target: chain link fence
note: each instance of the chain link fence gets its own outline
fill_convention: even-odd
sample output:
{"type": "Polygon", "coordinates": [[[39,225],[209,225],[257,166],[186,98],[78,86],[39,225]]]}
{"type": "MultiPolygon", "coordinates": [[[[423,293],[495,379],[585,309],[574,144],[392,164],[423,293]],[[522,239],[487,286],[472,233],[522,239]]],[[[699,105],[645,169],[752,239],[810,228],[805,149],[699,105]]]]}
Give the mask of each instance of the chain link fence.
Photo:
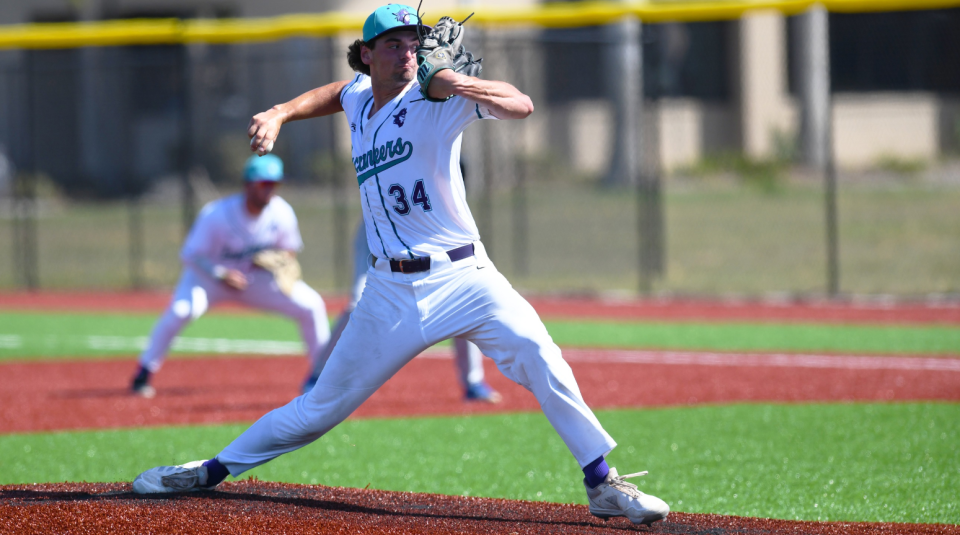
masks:
{"type": "MultiPolygon", "coordinates": [[[[492,258],[518,288],[527,292],[595,295],[744,296],[892,295],[907,298],[935,295],[948,298],[960,292],[960,209],[960,9],[911,13],[829,15],[830,135],[836,189],[830,190],[824,167],[806,158],[802,59],[806,46],[799,18],[763,13],[732,21],[621,25],[568,29],[468,29],[468,46],[484,59],[484,77],[509,81],[532,97],[537,111],[525,121],[482,121],[464,134],[463,164],[470,205],[492,258]],[[829,233],[828,202],[836,203],[836,229],[829,233]]],[[[344,54],[351,38],[296,39],[264,44],[112,47],[0,52],[0,290],[171,288],[179,274],[178,250],[201,204],[240,189],[240,169],[249,152],[245,131],[250,116],[322,84],[349,77],[344,54]]],[[[285,160],[288,178],[279,192],[296,209],[305,243],[301,259],[306,281],[325,293],[349,290],[352,236],[361,215],[343,114],[286,125],[274,151],[285,160]]]]}

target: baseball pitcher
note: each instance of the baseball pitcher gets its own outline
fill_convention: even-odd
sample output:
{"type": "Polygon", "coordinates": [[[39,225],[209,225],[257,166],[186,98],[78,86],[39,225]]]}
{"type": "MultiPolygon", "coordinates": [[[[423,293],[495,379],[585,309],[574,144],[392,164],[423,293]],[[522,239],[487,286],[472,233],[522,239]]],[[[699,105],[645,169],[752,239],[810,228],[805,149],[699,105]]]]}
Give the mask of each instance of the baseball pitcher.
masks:
{"type": "Polygon", "coordinates": [[[252,149],[263,155],[271,150],[284,122],[344,112],[351,129],[352,151],[371,256],[364,292],[313,390],[264,416],[212,459],[148,470],[137,477],[132,486],[139,493],[183,491],[216,487],[227,475],[237,476],[276,457],[311,443],[338,425],[414,356],[439,341],[460,336],[473,342],[494,361],[504,375],[530,391],[584,473],[583,481],[592,513],[600,517],[625,516],[635,523],[648,524],[666,517],[670,507],[658,498],[642,493],[626,479],[646,472],[621,476],[603,460],[616,445],[583,400],[573,374],[535,311],[497,270],[486,253],[467,203],[458,163],[463,130],[480,119],[523,119],[533,112],[532,100],[509,83],[478,79],[480,63],[463,49],[464,25],[444,16],[433,29],[421,25],[417,12],[406,6],[394,4],[377,8],[364,23],[363,39],[350,46],[347,62],[358,72],[352,79],[328,84],[253,117],[249,131],[252,149]]]}

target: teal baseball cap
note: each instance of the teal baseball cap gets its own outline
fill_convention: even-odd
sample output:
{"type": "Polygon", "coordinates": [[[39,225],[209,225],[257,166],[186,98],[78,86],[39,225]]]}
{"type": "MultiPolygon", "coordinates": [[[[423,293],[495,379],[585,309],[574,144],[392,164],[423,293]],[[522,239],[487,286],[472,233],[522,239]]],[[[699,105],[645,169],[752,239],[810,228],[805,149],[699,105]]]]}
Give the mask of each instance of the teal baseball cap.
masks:
{"type": "Polygon", "coordinates": [[[274,155],[268,154],[263,156],[254,155],[247,159],[244,168],[244,181],[248,182],[263,181],[268,181],[277,182],[283,180],[283,163],[281,159],[274,155]]]}
{"type": "MultiPolygon", "coordinates": [[[[366,20],[363,27],[363,41],[368,43],[387,32],[395,30],[406,29],[415,30],[420,20],[416,10],[412,7],[400,4],[389,4],[377,8],[366,20]]],[[[430,26],[424,26],[428,31],[430,26]]]]}

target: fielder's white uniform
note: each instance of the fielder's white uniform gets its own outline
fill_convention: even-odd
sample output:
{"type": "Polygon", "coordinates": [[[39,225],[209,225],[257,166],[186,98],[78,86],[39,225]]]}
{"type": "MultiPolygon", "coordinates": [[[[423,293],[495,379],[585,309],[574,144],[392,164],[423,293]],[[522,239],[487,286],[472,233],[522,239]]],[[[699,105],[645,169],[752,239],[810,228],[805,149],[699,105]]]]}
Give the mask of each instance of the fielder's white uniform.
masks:
{"type": "Polygon", "coordinates": [[[234,476],[314,441],[342,421],[413,357],[433,344],[456,336],[469,339],[494,360],[503,374],[533,392],[543,411],[582,468],[616,447],[583,400],[571,371],[534,310],[495,268],[485,252],[467,204],[458,162],[463,129],[476,120],[494,118],[488,110],[458,96],[441,103],[429,103],[421,97],[416,80],[372,117],[367,117],[373,103],[370,77],[358,74],[341,93],[341,102],[352,130],[352,154],[357,173],[369,248],[377,259],[368,271],[367,285],[350,321],[312,391],[263,416],[216,457],[234,476]],[[392,272],[388,259],[402,259],[430,256],[431,269],[418,273],[392,272]],[[476,254],[455,262],[446,253],[472,243],[476,254]]]}
{"type": "Polygon", "coordinates": [[[295,214],[291,206],[280,197],[274,196],[257,217],[246,211],[244,194],[236,194],[209,203],[202,209],[187,238],[181,252],[181,260],[185,266],[170,305],[154,328],[148,346],[139,359],[141,366],[155,373],[162,365],[173,339],[189,322],[198,318],[214,305],[223,301],[236,301],[255,308],[273,311],[297,320],[311,364],[329,341],[330,331],[324,302],[319,294],[302,281],[298,281],[289,296],[280,291],[271,273],[253,265],[252,257],[263,249],[280,249],[299,252],[303,245],[295,214]],[[248,280],[247,288],[241,291],[228,286],[209,272],[215,264],[242,272],[248,280]]]}

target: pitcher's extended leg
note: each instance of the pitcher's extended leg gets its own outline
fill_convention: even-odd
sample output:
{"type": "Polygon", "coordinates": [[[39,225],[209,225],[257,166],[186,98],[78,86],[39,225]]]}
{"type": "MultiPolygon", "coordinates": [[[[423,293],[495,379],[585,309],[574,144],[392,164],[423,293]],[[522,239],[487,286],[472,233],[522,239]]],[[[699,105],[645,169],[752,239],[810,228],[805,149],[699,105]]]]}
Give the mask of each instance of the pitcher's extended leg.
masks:
{"type": "Polygon", "coordinates": [[[235,476],[285,453],[295,450],[316,440],[346,418],[404,365],[427,347],[419,326],[419,316],[410,286],[384,284],[371,276],[364,294],[321,374],[316,385],[312,390],[262,417],[216,457],[235,476]]]}

